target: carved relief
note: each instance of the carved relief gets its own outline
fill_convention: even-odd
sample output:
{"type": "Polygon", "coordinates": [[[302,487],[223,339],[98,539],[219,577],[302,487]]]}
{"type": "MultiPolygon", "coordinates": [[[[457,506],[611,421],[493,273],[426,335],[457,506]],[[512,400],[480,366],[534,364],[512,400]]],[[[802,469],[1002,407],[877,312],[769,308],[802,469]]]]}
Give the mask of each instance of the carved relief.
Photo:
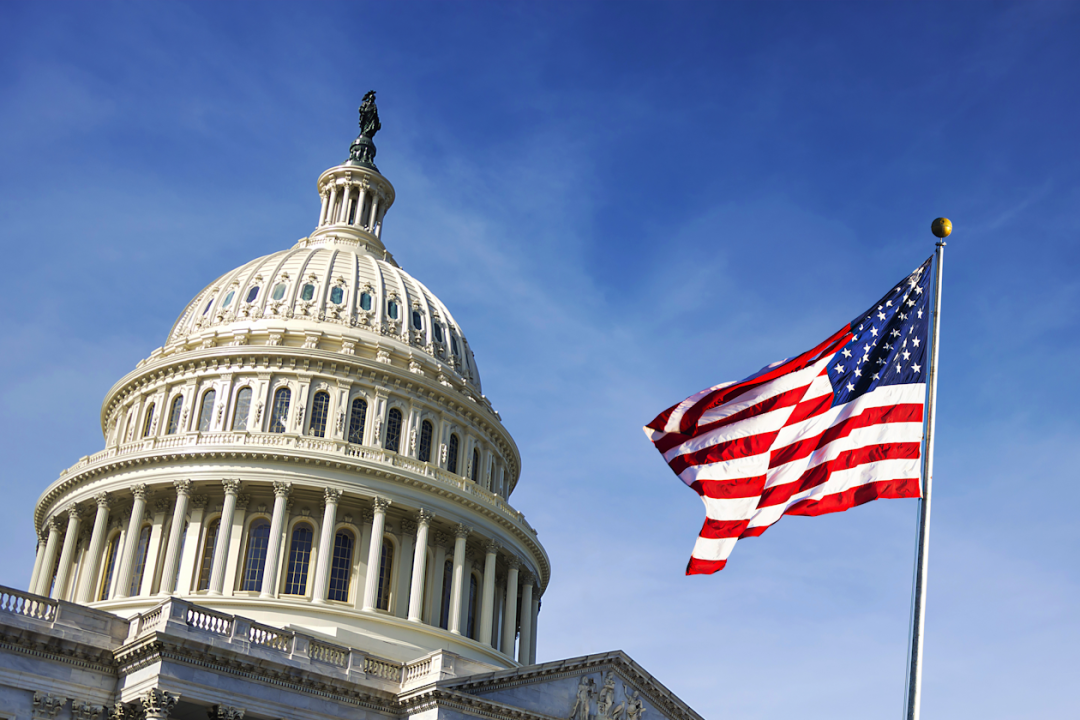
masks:
{"type": "Polygon", "coordinates": [[[71,711],[73,720],[99,720],[105,712],[106,707],[98,705],[91,705],[85,701],[73,701],[71,711]]]}
{"type": "Polygon", "coordinates": [[[245,710],[231,706],[215,705],[207,709],[209,720],[243,720],[245,710]]]}
{"type": "Polygon", "coordinates": [[[47,693],[35,692],[33,699],[33,714],[35,718],[44,718],[51,719],[55,717],[57,713],[68,701],[68,699],[47,693]]]}
{"type": "Polygon", "coordinates": [[[150,689],[139,698],[143,706],[144,711],[148,720],[164,720],[175,707],[179,699],[179,695],[174,693],[169,693],[156,689],[150,689]]]}

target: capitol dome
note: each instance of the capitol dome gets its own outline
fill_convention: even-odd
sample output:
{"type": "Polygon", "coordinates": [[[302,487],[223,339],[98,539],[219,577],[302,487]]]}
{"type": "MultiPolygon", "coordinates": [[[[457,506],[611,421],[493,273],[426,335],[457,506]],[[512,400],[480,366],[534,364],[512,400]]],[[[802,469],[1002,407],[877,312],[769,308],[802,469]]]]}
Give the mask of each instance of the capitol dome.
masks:
{"type": "Polygon", "coordinates": [[[161,346],[109,390],[100,411],[105,449],[78,461],[45,490],[34,511],[39,542],[30,591],[130,617],[149,612],[170,595],[197,603],[212,625],[216,614],[252,618],[251,643],[273,644],[274,633],[299,631],[400,664],[445,649],[484,668],[503,669],[534,662],[539,601],[551,575],[548,559],[535,531],[509,501],[521,473],[518,447],[483,392],[473,352],[453,314],[433,293],[399,267],[383,242],[383,222],[396,193],[375,166],[371,129],[353,143],[348,160],[318,176],[319,218],[310,236],[223,274],[187,303],[161,346]]]}

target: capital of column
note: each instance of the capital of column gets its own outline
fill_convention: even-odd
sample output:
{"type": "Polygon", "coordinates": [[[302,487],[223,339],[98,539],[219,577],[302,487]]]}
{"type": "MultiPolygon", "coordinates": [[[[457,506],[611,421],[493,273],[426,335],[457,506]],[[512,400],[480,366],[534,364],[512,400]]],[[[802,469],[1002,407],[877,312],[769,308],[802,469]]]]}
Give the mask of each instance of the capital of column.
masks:
{"type": "Polygon", "coordinates": [[[192,484],[191,480],[187,479],[174,480],[174,487],[178,496],[183,495],[190,495],[192,484]]]}
{"type": "Polygon", "coordinates": [[[375,512],[382,512],[384,513],[391,504],[391,501],[388,499],[380,497],[375,497],[373,500],[373,505],[375,512]]]}
{"type": "Polygon", "coordinates": [[[148,492],[146,484],[140,484],[142,483],[131,486],[131,491],[135,499],[140,499],[144,500],[148,497],[148,492]]]}
{"type": "Polygon", "coordinates": [[[424,509],[420,509],[415,518],[419,526],[430,526],[431,521],[435,518],[434,513],[424,509]]]}
{"type": "Polygon", "coordinates": [[[191,505],[195,508],[205,508],[208,503],[208,496],[204,494],[196,494],[191,496],[191,505]]]}
{"type": "Polygon", "coordinates": [[[454,534],[456,538],[467,538],[472,531],[472,528],[462,523],[460,523],[455,526],[454,530],[454,534]]]}
{"type": "Polygon", "coordinates": [[[339,489],[329,488],[324,488],[324,501],[328,504],[337,504],[342,496],[343,491],[339,489]]]}
{"type": "Polygon", "coordinates": [[[108,508],[111,503],[111,498],[107,492],[101,492],[96,494],[93,499],[98,507],[103,507],[108,508]]]}
{"type": "Polygon", "coordinates": [[[492,540],[485,544],[486,553],[491,554],[498,554],[499,550],[501,549],[501,545],[495,540],[492,540]]]}
{"type": "Polygon", "coordinates": [[[245,712],[243,709],[230,706],[214,705],[207,709],[208,717],[212,720],[242,720],[245,712]]]}
{"type": "Polygon", "coordinates": [[[164,719],[171,712],[178,702],[180,696],[178,694],[165,692],[158,689],[150,689],[139,697],[144,710],[148,716],[156,716],[164,719]]]}
{"type": "Polygon", "coordinates": [[[69,519],[74,520],[78,520],[81,514],[78,507],[76,503],[71,503],[66,509],[69,519]]]}
{"type": "Polygon", "coordinates": [[[511,569],[517,570],[521,568],[522,562],[518,557],[514,556],[510,556],[507,561],[507,566],[511,569]]]}
{"type": "Polygon", "coordinates": [[[47,525],[50,530],[55,530],[58,532],[64,528],[63,524],[58,517],[54,515],[47,520],[47,525]]]}
{"type": "Polygon", "coordinates": [[[222,482],[226,496],[230,494],[235,495],[239,493],[241,486],[240,480],[236,479],[224,479],[222,482]]]}
{"type": "Polygon", "coordinates": [[[276,497],[288,498],[291,492],[291,483],[280,481],[273,481],[273,491],[276,497]]]}

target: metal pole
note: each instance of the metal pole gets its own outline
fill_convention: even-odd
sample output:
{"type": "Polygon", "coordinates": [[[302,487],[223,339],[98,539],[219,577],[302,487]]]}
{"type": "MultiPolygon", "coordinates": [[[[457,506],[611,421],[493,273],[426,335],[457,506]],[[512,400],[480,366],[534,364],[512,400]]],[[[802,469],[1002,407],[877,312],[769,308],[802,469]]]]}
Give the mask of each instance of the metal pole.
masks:
{"type": "MultiPolygon", "coordinates": [[[[929,527],[933,470],[933,461],[941,297],[943,252],[945,244],[944,238],[952,230],[949,222],[948,230],[938,236],[935,264],[935,276],[931,322],[931,341],[927,401],[926,436],[922,467],[923,496],[919,503],[920,513],[911,632],[911,641],[906,716],[906,720],[918,720],[920,716],[922,659],[925,618],[925,595],[928,573],[929,527]]],[[[935,234],[939,234],[937,226],[939,221],[935,221],[935,234]]]]}

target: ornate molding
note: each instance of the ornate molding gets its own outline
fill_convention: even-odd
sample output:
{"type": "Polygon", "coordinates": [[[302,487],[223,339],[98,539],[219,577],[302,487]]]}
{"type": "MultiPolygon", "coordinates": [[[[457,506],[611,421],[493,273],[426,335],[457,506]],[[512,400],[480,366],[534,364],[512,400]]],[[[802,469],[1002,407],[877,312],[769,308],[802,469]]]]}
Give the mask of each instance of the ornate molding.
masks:
{"type": "Polygon", "coordinates": [[[236,495],[240,492],[241,486],[241,481],[237,479],[226,479],[222,481],[224,489],[226,495],[232,494],[236,495]]]}
{"type": "Polygon", "coordinates": [[[210,720],[243,720],[245,710],[231,706],[215,705],[207,709],[207,713],[210,720]]]}
{"type": "Polygon", "coordinates": [[[288,498],[291,492],[292,487],[291,483],[284,481],[273,481],[273,490],[275,497],[288,498]]]}
{"type": "Polygon", "coordinates": [[[178,496],[185,495],[190,495],[192,484],[191,480],[187,479],[178,479],[173,483],[178,496]]]}
{"type": "Polygon", "coordinates": [[[33,716],[36,718],[45,718],[50,719],[54,718],[59,710],[68,702],[68,698],[53,695],[49,693],[35,692],[33,699],[33,716]]]}

